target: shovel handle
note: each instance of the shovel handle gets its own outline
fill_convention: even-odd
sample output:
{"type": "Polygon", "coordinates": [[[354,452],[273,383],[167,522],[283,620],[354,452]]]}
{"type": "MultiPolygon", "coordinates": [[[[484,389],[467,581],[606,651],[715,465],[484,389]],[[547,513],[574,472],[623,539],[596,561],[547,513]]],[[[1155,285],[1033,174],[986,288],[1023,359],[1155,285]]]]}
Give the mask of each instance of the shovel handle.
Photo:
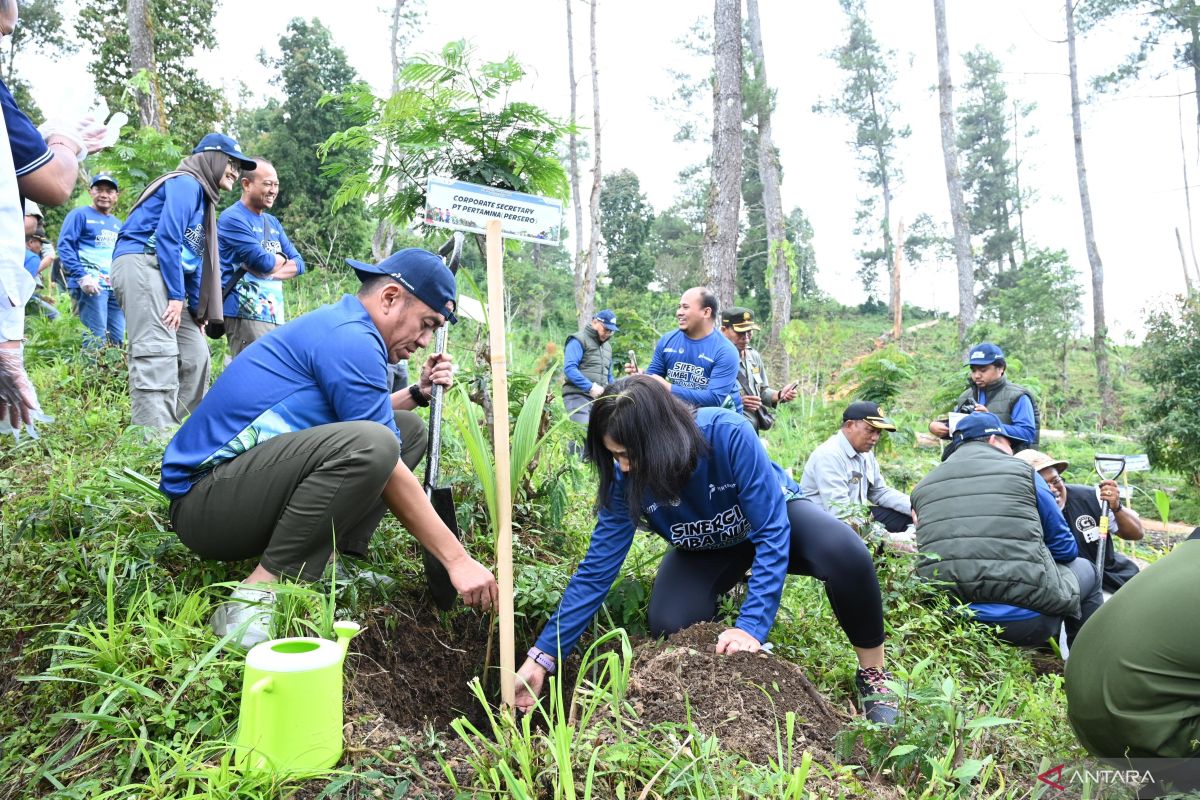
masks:
{"type": "MultiPolygon", "coordinates": [[[[430,407],[429,440],[426,458],[426,468],[424,484],[427,497],[431,496],[433,488],[437,484],[440,463],[441,433],[445,387],[435,383],[431,388],[430,407]]],[[[460,265],[465,235],[457,230],[438,250],[438,254],[444,258],[451,273],[456,275],[460,265]]],[[[434,354],[439,356],[446,351],[448,323],[444,323],[436,332],[434,354]]]]}

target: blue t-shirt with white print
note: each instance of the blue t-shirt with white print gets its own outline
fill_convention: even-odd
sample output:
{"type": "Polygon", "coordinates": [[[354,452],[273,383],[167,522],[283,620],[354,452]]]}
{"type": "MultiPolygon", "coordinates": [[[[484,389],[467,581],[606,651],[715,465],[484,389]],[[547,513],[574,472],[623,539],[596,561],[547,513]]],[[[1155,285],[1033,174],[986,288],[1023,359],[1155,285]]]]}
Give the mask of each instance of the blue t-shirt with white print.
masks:
{"type": "Polygon", "coordinates": [[[130,214],[119,233],[113,259],[129,254],[140,254],[149,249],[155,251],[158,266],[167,289],[168,300],[185,300],[189,310],[194,314],[198,312],[202,263],[205,244],[203,225],[205,194],[198,180],[187,174],[170,178],[130,214]]]}
{"type": "Polygon", "coordinates": [[[384,340],[359,299],[347,294],[341,300],[300,316],[251,345],[227,366],[194,412],[188,417],[168,445],[163,457],[160,490],[172,499],[185,495],[199,478],[221,464],[275,436],[331,423],[363,420],[380,422],[400,438],[392,413],[387,351],[384,340]]]}
{"type": "MultiPolygon", "coordinates": [[[[679,550],[710,550],[727,548],[749,541],[756,545],[749,586],[735,626],[765,643],[777,613],[788,566],[791,531],[786,502],[802,497],[799,486],[769,459],[752,426],[741,414],[726,409],[699,408],[694,419],[710,449],[700,459],[677,502],[646,499],[641,505],[650,528],[679,550]]],[[[551,654],[568,655],[606,598],[633,541],[635,527],[627,509],[623,474],[617,468],[610,498],[601,507],[586,555],[568,584],[559,607],[542,632],[535,646],[551,654]]]]}
{"type": "Polygon", "coordinates": [[[94,277],[102,289],[111,289],[110,269],[114,251],[122,223],[116,216],[99,212],[92,205],[72,210],[65,219],[60,230],[57,251],[67,278],[68,289],[78,288],[80,280],[86,276],[94,277]]]}
{"type": "Polygon", "coordinates": [[[255,213],[239,200],[221,213],[218,222],[218,236],[223,286],[227,288],[238,268],[245,268],[245,272],[225,301],[223,314],[227,318],[238,318],[282,325],[285,321],[282,281],[266,277],[276,266],[276,255],[296,262],[298,274],[303,274],[305,267],[304,261],[290,241],[278,220],[268,213],[255,213]]]}
{"type": "Polygon", "coordinates": [[[691,339],[680,329],[662,336],[656,345],[646,374],[663,376],[672,386],[672,394],[696,407],[712,406],[735,409],[740,413],[744,410],[737,381],[739,358],[737,348],[717,330],[698,340],[691,339]]]}

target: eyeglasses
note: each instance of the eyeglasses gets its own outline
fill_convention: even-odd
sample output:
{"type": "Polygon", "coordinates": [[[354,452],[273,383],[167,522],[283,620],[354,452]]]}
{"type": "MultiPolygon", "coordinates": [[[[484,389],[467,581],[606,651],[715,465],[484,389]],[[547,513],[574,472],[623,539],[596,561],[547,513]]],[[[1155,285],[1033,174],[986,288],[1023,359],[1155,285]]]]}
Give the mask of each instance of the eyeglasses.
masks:
{"type": "Polygon", "coordinates": [[[1061,485],[1064,483],[1062,478],[1059,474],[1055,474],[1051,476],[1043,476],[1048,485],[1052,486],[1061,485]]]}

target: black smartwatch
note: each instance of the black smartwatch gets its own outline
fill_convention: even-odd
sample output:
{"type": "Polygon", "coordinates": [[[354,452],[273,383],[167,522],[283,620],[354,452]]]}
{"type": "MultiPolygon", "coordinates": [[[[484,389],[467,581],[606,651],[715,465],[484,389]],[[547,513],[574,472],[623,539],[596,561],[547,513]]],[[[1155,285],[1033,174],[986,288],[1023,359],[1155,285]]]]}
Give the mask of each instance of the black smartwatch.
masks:
{"type": "Polygon", "coordinates": [[[415,383],[408,387],[409,393],[416,405],[420,407],[428,407],[430,404],[430,399],[427,397],[420,391],[419,384],[415,383]]]}

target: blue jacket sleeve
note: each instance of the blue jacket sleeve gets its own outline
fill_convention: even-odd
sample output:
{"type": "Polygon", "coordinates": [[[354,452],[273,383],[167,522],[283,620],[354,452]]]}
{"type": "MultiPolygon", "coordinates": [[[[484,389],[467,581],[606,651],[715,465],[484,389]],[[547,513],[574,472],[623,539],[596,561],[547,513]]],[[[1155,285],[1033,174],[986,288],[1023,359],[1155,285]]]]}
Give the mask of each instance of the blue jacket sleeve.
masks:
{"type": "Polygon", "coordinates": [[[295,262],[297,266],[297,275],[304,273],[306,266],[302,257],[293,245],[280,225],[280,244],[284,258],[295,262]]]}
{"type": "Polygon", "coordinates": [[[386,356],[382,350],[364,346],[364,335],[355,325],[368,323],[341,324],[330,332],[321,348],[314,351],[312,369],[320,389],[339,421],[375,421],[391,429],[399,440],[400,434],[395,424],[391,404],[390,387],[386,356]]]}
{"type": "Polygon", "coordinates": [[[738,484],[738,502],[751,526],[749,538],[756,546],[748,589],[735,625],[762,642],[766,641],[779,607],[788,567],[791,530],[785,498],[769,458],[749,423],[740,418],[736,421],[719,423],[722,432],[728,431],[725,443],[712,457],[727,457],[738,484]]]}
{"type": "Polygon", "coordinates": [[[235,270],[243,266],[260,277],[264,277],[276,267],[276,256],[262,247],[262,237],[253,231],[246,218],[242,214],[230,213],[221,215],[218,222],[218,237],[223,261],[227,261],[235,270]]]}
{"type": "Polygon", "coordinates": [[[42,136],[27,115],[19,109],[13,96],[6,85],[0,82],[0,102],[11,150],[15,174],[18,178],[40,169],[54,157],[42,136]]]}
{"type": "Polygon", "coordinates": [[[70,212],[64,220],[60,230],[60,235],[58,239],[57,250],[64,272],[70,279],[77,281],[85,276],[85,271],[77,253],[77,245],[84,222],[84,215],[78,208],[70,212]]]}
{"type": "Polygon", "coordinates": [[[1045,544],[1056,562],[1067,563],[1079,556],[1077,544],[1056,501],[1053,493],[1040,474],[1034,472],[1037,508],[1042,526],[1045,544]]]}
{"type": "Polygon", "coordinates": [[[614,490],[609,502],[602,507],[585,556],[569,582],[557,610],[547,623],[535,644],[540,649],[563,658],[569,655],[606,598],[632,544],[635,528],[629,516],[622,487],[614,483],[614,490]]]}
{"type": "Polygon", "coordinates": [[[198,182],[189,177],[182,176],[168,179],[160,190],[165,193],[163,205],[155,232],[155,247],[158,266],[167,289],[168,300],[180,301],[188,300],[189,309],[198,305],[199,287],[197,282],[194,303],[185,285],[182,263],[182,253],[184,232],[193,215],[203,191],[198,182]]]}
{"type": "Polygon", "coordinates": [[[575,386],[585,392],[590,390],[592,382],[579,371],[579,363],[583,354],[583,346],[574,338],[569,338],[564,351],[564,364],[563,369],[565,377],[575,386]]]}
{"type": "Polygon", "coordinates": [[[737,351],[731,346],[719,348],[717,358],[709,377],[709,381],[705,389],[690,389],[672,385],[672,393],[681,399],[695,406],[704,406],[732,408],[742,413],[743,409],[739,388],[737,383],[738,367],[737,351]]]}
{"type": "Polygon", "coordinates": [[[1011,414],[1011,424],[1001,424],[1006,432],[1025,442],[1031,443],[1036,439],[1037,429],[1031,399],[1026,395],[1022,395],[1014,405],[1011,414]]]}

